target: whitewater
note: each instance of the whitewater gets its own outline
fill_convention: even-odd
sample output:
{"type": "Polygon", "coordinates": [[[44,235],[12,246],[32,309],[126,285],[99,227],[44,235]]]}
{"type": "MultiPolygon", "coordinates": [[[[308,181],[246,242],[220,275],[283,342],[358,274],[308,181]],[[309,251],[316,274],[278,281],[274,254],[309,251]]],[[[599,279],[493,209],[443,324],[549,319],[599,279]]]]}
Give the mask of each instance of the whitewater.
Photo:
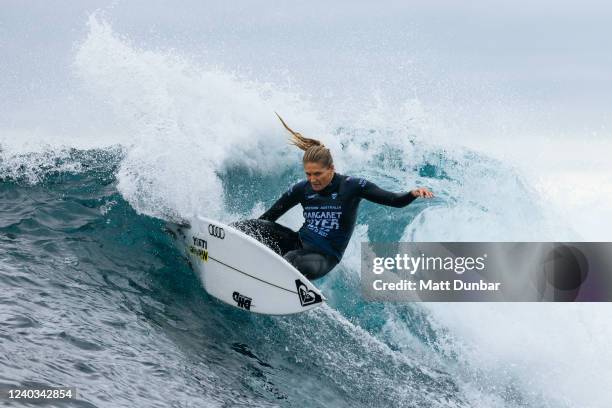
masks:
{"type": "MultiPolygon", "coordinates": [[[[330,89],[339,95],[313,96],[304,84],[298,86],[286,71],[276,80],[176,48],[151,45],[121,33],[103,12],[79,16],[83,31],[67,42],[70,57],[63,68],[76,92],[45,116],[37,109],[17,115],[4,105],[0,135],[0,390],[16,386],[74,386],[79,398],[64,406],[101,407],[234,407],[608,407],[612,401],[612,354],[609,304],[518,304],[376,303],[363,301],[360,290],[360,243],[367,241],[586,241],[610,239],[612,177],[605,163],[610,140],[600,135],[588,145],[591,162],[587,166],[573,154],[579,142],[570,138],[534,140],[529,134],[498,138],[473,132],[460,140],[417,96],[388,98],[376,91],[371,105],[329,106],[331,100],[350,100],[349,91],[330,89]],[[164,228],[167,219],[201,214],[225,223],[261,215],[291,184],[303,178],[300,152],[287,143],[287,135],[276,119],[275,110],[304,135],[320,138],[333,152],[338,172],[364,177],[389,190],[402,191],[425,185],[437,195],[432,201],[418,200],[402,210],[362,202],[356,230],[341,264],[316,284],[329,300],[325,306],[297,316],[273,317],[248,314],[209,297],[164,228]],[[585,179],[601,187],[597,195],[585,184],[585,179]],[[568,152],[547,156],[547,148],[568,152]],[[523,153],[533,148],[539,161],[523,153]]],[[[279,220],[294,229],[304,221],[297,207],[279,220]]]]}

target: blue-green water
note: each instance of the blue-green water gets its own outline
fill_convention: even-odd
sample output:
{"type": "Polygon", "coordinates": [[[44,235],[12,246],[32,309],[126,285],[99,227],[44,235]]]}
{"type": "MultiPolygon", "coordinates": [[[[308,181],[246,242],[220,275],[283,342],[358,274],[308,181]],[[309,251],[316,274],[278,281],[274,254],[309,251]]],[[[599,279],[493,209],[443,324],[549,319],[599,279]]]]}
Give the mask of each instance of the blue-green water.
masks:
{"type": "MultiPolygon", "coordinates": [[[[0,273],[2,325],[1,381],[4,387],[34,383],[51,386],[77,386],[81,406],[279,406],[416,406],[464,406],[465,401],[452,378],[441,366],[420,361],[409,353],[402,353],[379,337],[384,320],[384,306],[360,302],[357,281],[346,279],[344,270],[321,284],[331,300],[330,307],[293,317],[267,317],[248,314],[220,303],[208,296],[165,230],[163,220],[137,214],[116,190],[115,172],[122,155],[112,151],[72,151],[64,160],[79,161],[81,172],[52,171],[34,185],[19,177],[5,177],[0,185],[2,269],[0,273]]],[[[396,315],[428,345],[427,320],[419,309],[406,306],[396,315]]],[[[241,172],[237,170],[227,175],[228,183],[241,172]]],[[[271,200],[273,194],[257,198],[271,200]]]]}
{"type": "MultiPolygon", "coordinates": [[[[317,283],[330,300],[324,307],[297,316],[271,317],[250,314],[220,303],[207,294],[164,228],[164,219],[137,213],[118,190],[118,176],[127,158],[125,149],[116,147],[81,151],[76,149],[3,157],[4,176],[0,185],[1,310],[0,382],[3,388],[20,385],[73,386],[79,390],[74,406],[239,406],[456,407],[481,406],[482,400],[493,399],[498,406],[528,406],[534,402],[547,407],[548,396],[533,396],[512,381],[484,380],[477,367],[466,368],[461,356],[463,340],[454,338],[429,309],[418,304],[398,305],[366,302],[361,298],[357,248],[360,240],[399,240],[419,216],[430,210],[451,208],[453,201],[442,190],[438,198],[399,210],[363,203],[356,232],[342,264],[317,283]]],[[[229,166],[217,173],[224,188],[223,208],[235,215],[249,216],[258,202],[268,206],[300,173],[290,167],[276,175],[249,171],[241,166],[229,166]]],[[[426,181],[458,184],[450,175],[459,163],[436,154],[409,168],[395,163],[388,165],[385,175],[372,171],[370,177],[381,184],[394,180],[392,174],[416,173],[426,181]]],[[[488,159],[467,154],[467,158],[485,165],[488,159]]],[[[489,211],[476,205],[476,211],[489,211]]],[[[490,172],[499,177],[500,169],[490,172]]]]}

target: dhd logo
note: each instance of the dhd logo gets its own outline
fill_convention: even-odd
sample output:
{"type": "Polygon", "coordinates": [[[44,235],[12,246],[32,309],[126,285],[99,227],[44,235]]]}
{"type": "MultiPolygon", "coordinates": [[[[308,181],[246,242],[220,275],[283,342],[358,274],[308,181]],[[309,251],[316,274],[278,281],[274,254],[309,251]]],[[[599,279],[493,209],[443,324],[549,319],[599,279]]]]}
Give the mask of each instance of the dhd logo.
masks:
{"type": "Polygon", "coordinates": [[[237,306],[246,310],[250,310],[252,299],[252,298],[243,295],[236,291],[234,291],[232,296],[233,300],[237,303],[237,306]]]}

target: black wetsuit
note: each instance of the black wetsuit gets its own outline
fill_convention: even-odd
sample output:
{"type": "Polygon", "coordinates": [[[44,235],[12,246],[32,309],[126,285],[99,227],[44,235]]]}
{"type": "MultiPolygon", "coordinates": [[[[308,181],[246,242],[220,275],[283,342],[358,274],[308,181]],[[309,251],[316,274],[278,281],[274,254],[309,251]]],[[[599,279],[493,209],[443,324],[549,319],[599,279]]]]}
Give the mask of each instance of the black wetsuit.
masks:
{"type": "Polygon", "coordinates": [[[315,279],[323,276],[336,266],[342,257],[355,227],[359,202],[364,199],[380,204],[399,208],[410,204],[416,197],[409,193],[395,193],[384,190],[365,179],[342,175],[336,173],[328,186],[319,191],[313,190],[311,184],[305,180],[294,185],[267,211],[257,220],[249,220],[236,223],[236,227],[252,235],[269,246],[284,257],[309,279],[315,279]],[[298,203],[302,205],[305,221],[299,231],[295,232],[274,222],[298,203]]]}

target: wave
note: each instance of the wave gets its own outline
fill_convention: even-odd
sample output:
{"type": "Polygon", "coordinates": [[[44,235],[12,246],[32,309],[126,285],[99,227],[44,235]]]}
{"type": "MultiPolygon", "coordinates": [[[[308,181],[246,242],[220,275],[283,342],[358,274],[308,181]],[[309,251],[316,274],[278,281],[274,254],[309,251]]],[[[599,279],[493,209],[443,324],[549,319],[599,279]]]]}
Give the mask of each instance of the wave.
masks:
{"type": "MultiPolygon", "coordinates": [[[[399,305],[363,302],[360,295],[360,241],[484,241],[575,240],[580,236],[551,210],[524,174],[512,165],[458,145],[438,144],[429,137],[418,101],[395,106],[380,105],[350,124],[325,115],[304,97],[277,86],[190,61],[175,50],[145,50],[116,33],[101,16],[92,15],[87,37],[77,45],[73,69],[90,95],[110,107],[108,121],[121,126],[121,132],[97,139],[53,134],[21,140],[3,130],[0,146],[0,174],[4,211],[0,226],[4,266],[0,279],[8,296],[0,298],[8,319],[2,333],[7,352],[0,383],[35,380],[45,383],[76,384],[88,403],[104,406],[166,406],[169,398],[183,405],[316,406],[556,406],[601,405],[609,377],[591,378],[590,372],[605,373],[612,358],[604,349],[606,306],[554,305],[535,306],[422,304],[399,305]],[[260,214],[289,185],[301,178],[299,151],[286,144],[286,136],[272,113],[276,110],[305,135],[319,138],[332,149],[339,172],[366,177],[383,187],[398,191],[426,184],[438,198],[399,210],[363,203],[356,231],[341,265],[319,283],[331,305],[304,315],[276,318],[246,315],[207,296],[163,229],[164,220],[173,214],[185,217],[198,213],[227,222],[260,214]],[[18,356],[33,353],[47,357],[20,367],[18,356]]],[[[292,211],[280,220],[293,228],[301,224],[300,212],[292,211]]]]}

